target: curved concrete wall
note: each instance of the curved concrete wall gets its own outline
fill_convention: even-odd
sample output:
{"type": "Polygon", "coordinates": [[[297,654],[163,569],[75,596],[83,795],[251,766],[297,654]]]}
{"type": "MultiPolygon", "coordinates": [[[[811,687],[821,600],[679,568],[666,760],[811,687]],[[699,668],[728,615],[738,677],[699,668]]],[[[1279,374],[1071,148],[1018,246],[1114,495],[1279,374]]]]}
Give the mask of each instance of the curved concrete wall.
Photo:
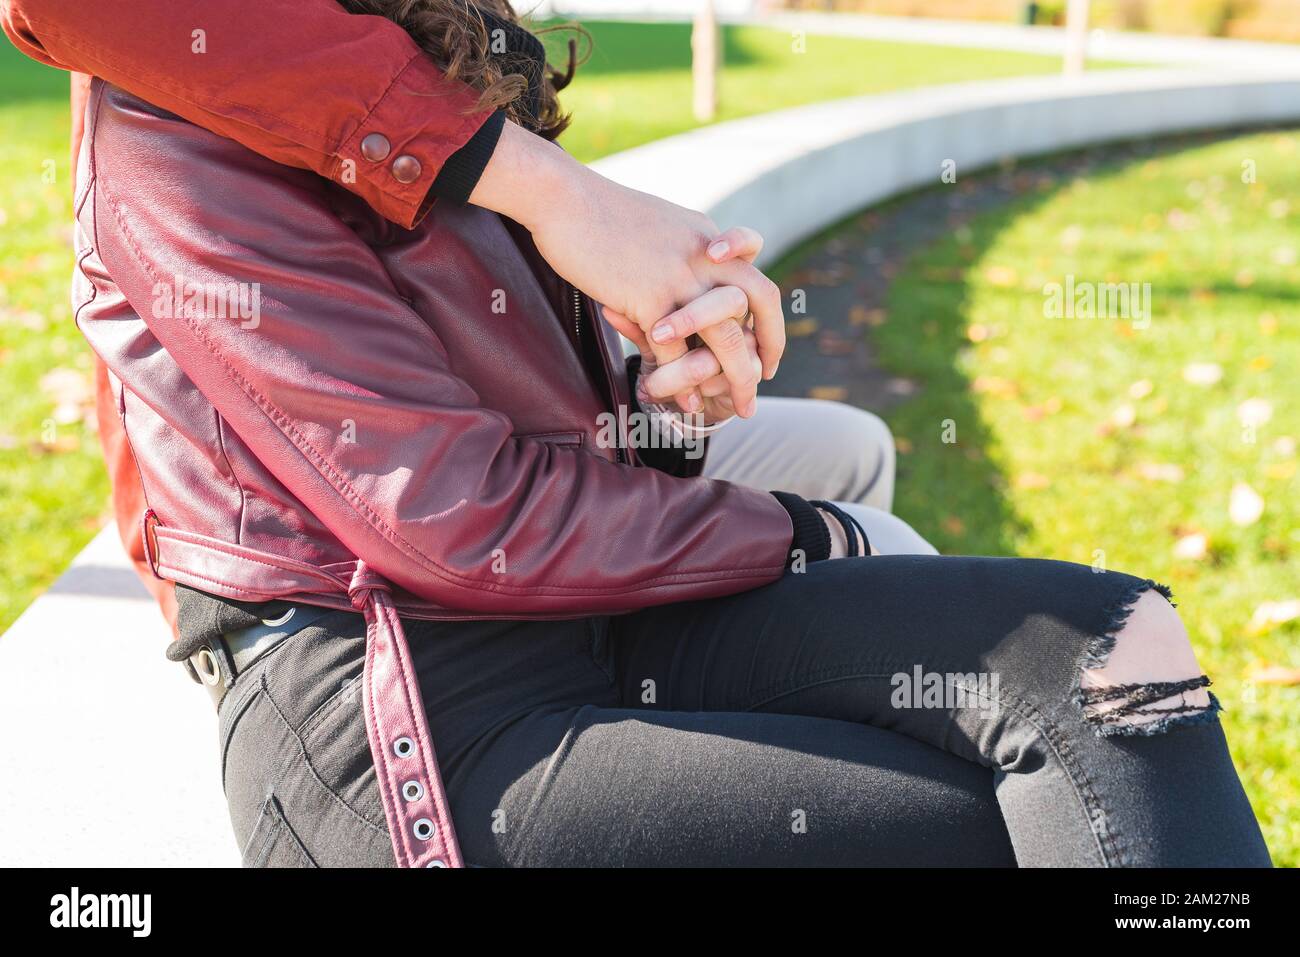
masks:
{"type": "Polygon", "coordinates": [[[860,209],[921,186],[938,185],[944,161],[955,160],[958,177],[1008,157],[1028,157],[1109,141],[1206,129],[1254,126],[1300,120],[1300,64],[1295,70],[1216,75],[1204,71],[1122,70],[1093,73],[1080,78],[1038,77],[945,86],[817,104],[707,127],[608,157],[594,164],[605,176],[710,214],[722,226],[742,224],[757,228],[767,240],[763,259],[769,262],[803,239],[860,209]]]}

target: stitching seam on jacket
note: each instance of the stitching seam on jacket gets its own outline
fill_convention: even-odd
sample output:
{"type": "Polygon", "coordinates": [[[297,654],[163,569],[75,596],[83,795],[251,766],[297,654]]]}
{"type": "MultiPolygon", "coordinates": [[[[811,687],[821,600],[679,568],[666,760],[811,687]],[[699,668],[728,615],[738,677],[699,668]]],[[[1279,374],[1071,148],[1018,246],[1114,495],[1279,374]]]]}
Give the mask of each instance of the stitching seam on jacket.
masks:
{"type": "MultiPolygon", "coordinates": [[[[673,573],[646,580],[631,587],[625,586],[594,587],[549,585],[519,588],[467,578],[442,567],[407,541],[384,521],[366,499],[356,491],[342,474],[294,427],[292,419],[262,395],[231,363],[194,320],[187,317],[181,320],[214,358],[219,361],[229,377],[318,472],[371,528],[405,552],[412,559],[450,585],[476,591],[517,596],[545,596],[628,595],[670,584],[702,584],[766,577],[782,572],[784,565],[746,567],[722,572],[673,573]]],[[[153,281],[159,281],[108,189],[99,184],[121,232],[138,264],[153,281]]]]}

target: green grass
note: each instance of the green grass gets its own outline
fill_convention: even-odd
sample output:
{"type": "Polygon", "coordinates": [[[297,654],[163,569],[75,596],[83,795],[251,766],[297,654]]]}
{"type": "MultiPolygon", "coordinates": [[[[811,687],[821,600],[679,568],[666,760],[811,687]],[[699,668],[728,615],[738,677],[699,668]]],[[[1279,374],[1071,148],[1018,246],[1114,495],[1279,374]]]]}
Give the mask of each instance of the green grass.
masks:
{"type": "MultiPolygon", "coordinates": [[[[1059,73],[1060,58],[1005,52],[928,46],[808,35],[803,52],[796,52],[790,33],[757,27],[724,28],[724,67],[719,86],[719,121],[830,99],[928,85],[1022,75],[1059,73]]],[[[575,119],[560,141],[576,158],[586,161],[694,128],[689,25],[603,22],[584,24],[596,41],[590,58],[578,71],[576,80],[561,96],[562,105],[575,119]]],[[[564,63],[563,45],[570,33],[561,31],[546,36],[554,62],[564,63]]],[[[1112,64],[1093,63],[1096,69],[1112,64]]]]}
{"type": "Polygon", "coordinates": [[[903,447],[896,509],[946,552],[1052,557],[1150,576],[1172,586],[1204,668],[1213,675],[1237,763],[1278,864],[1300,865],[1299,688],[1260,681],[1263,666],[1300,667],[1300,619],[1269,628],[1252,627],[1252,614],[1264,603],[1300,598],[1300,515],[1295,444],[1300,437],[1300,238],[1300,131],[1242,136],[1099,170],[1095,175],[1054,185],[979,216],[954,236],[917,251],[891,287],[885,324],[872,332],[886,367],[920,382],[923,391],[888,416],[903,447]],[[1073,274],[1078,282],[1151,282],[1153,318],[1145,331],[1126,320],[1044,317],[1044,286],[1073,274]],[[1229,518],[1229,498],[1238,482],[1250,485],[1267,503],[1259,521],[1239,526],[1229,518]],[[1272,416],[1249,438],[1238,416],[1243,401],[1268,402],[1272,416]],[[1223,374],[1215,384],[1194,385],[1184,371],[1197,362],[1216,364],[1223,374]],[[1209,541],[1205,557],[1177,557],[1175,543],[1198,532],[1209,541]],[[1242,163],[1254,161],[1258,182],[1242,183],[1242,163]],[[942,441],[946,420],[956,423],[956,443],[942,441]]]}
{"type": "Polygon", "coordinates": [[[32,63],[4,42],[0,44],[0,246],[0,503],[0,564],[6,569],[0,595],[0,631],[4,630],[37,593],[53,581],[106,518],[108,486],[96,436],[84,422],[87,405],[76,400],[77,381],[89,383],[92,358],[72,320],[69,285],[73,265],[71,180],[68,139],[67,75],[32,63]]]}
{"type": "MultiPolygon", "coordinates": [[[[0,41],[0,502],[0,559],[7,571],[0,597],[0,633],[60,572],[105,519],[108,489],[95,437],[84,422],[51,422],[57,404],[56,385],[42,378],[58,369],[62,381],[91,372],[90,356],[71,320],[68,285],[73,266],[66,74],[29,61],[4,41],[0,41]]],[[[809,37],[805,54],[792,53],[790,37],[780,32],[748,28],[727,30],[720,120],[822,99],[930,83],[1055,71],[1059,65],[1052,58],[982,51],[948,50],[845,39],[809,37]]],[[[563,99],[576,118],[563,143],[584,161],[691,128],[688,26],[589,22],[595,52],[563,99]]]]}

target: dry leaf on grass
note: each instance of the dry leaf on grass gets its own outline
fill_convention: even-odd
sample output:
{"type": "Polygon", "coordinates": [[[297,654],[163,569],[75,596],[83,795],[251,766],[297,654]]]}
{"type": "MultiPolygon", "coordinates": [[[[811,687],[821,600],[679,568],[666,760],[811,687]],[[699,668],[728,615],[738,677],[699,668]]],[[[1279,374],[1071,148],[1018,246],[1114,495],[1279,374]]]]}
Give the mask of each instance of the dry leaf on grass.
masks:
{"type": "Polygon", "coordinates": [[[818,330],[819,326],[819,322],[816,318],[810,317],[807,317],[791,321],[786,324],[786,331],[788,338],[804,338],[810,336],[818,330]]]}
{"type": "Polygon", "coordinates": [[[1233,488],[1230,494],[1229,507],[1229,516],[1233,523],[1241,527],[1252,525],[1259,520],[1265,509],[1265,500],[1249,484],[1239,481],[1233,488]]]}
{"type": "Polygon", "coordinates": [[[810,398],[830,401],[843,402],[847,400],[848,396],[848,392],[847,388],[840,386],[814,386],[807,391],[810,398]]]}
{"type": "Polygon", "coordinates": [[[1209,546],[1208,536],[1202,532],[1197,532],[1181,536],[1174,545],[1173,552],[1175,557],[1182,560],[1201,560],[1208,554],[1209,546]]]}
{"type": "Polygon", "coordinates": [[[1249,630],[1251,634],[1256,635],[1269,631],[1281,624],[1300,618],[1300,599],[1290,599],[1290,600],[1262,602],[1256,609],[1249,624],[1249,630]]]}
{"type": "Polygon", "coordinates": [[[1289,686],[1300,685],[1300,668],[1291,668],[1282,666],[1272,665],[1253,670],[1249,675],[1249,679],[1259,684],[1289,686]]]}
{"type": "Polygon", "coordinates": [[[1201,386],[1210,386],[1215,384],[1223,378],[1223,369],[1218,363],[1208,362],[1198,362],[1186,365],[1182,373],[1184,380],[1190,384],[1201,386]]]}

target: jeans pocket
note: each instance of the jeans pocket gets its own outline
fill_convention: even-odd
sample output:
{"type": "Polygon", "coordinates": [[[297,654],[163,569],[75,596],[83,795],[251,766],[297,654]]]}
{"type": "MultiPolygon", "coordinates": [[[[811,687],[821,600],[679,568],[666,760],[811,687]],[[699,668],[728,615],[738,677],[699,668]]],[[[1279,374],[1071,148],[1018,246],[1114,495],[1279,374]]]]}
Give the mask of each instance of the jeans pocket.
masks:
{"type": "Polygon", "coordinates": [[[275,796],[271,795],[263,805],[259,818],[250,836],[242,855],[243,866],[253,868],[316,868],[316,864],[285,818],[282,807],[275,796]]]}
{"type": "Polygon", "coordinates": [[[370,747],[362,701],[363,679],[358,675],[311,716],[297,732],[306,762],[322,787],[359,819],[375,829],[387,828],[378,780],[370,747]]]}

